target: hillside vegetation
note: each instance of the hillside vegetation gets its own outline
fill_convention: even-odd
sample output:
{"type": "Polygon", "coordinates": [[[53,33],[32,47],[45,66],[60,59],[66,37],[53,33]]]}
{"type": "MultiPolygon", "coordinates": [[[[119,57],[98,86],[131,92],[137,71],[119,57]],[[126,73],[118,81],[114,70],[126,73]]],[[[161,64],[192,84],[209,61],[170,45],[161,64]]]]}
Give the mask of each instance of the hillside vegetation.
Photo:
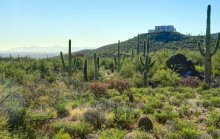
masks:
{"type": "MultiPolygon", "coordinates": [[[[147,33],[139,34],[140,36],[140,50],[144,51],[143,50],[143,46],[144,40],[147,40],[148,35],[150,38],[150,44],[151,42],[150,49],[152,51],[154,51],[162,49],[167,49],[176,50],[185,49],[194,50],[198,50],[197,44],[198,42],[199,41],[203,43],[204,43],[204,40],[205,36],[190,36],[182,34],[178,32],[160,32],[156,33],[147,33]]],[[[90,54],[93,52],[97,52],[102,57],[109,57],[117,53],[117,43],[113,43],[115,44],[111,44],[92,50],[83,50],[78,52],[86,55],[90,54]]],[[[137,48],[138,39],[136,35],[135,37],[121,42],[121,51],[125,53],[126,54],[130,54],[132,50],[133,47],[134,51],[135,53],[136,51],[136,46],[137,48]]],[[[212,43],[214,44],[217,37],[217,34],[212,34],[212,43]]]]}

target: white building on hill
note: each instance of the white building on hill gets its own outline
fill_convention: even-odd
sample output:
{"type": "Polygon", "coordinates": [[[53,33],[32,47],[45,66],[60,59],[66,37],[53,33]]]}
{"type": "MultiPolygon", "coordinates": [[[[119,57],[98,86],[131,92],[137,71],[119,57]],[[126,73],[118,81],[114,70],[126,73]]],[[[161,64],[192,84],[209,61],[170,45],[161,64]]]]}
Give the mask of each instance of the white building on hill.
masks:
{"type": "Polygon", "coordinates": [[[161,32],[176,32],[176,27],[175,29],[173,25],[166,25],[164,26],[155,26],[155,29],[152,29],[148,30],[148,33],[161,32]]]}

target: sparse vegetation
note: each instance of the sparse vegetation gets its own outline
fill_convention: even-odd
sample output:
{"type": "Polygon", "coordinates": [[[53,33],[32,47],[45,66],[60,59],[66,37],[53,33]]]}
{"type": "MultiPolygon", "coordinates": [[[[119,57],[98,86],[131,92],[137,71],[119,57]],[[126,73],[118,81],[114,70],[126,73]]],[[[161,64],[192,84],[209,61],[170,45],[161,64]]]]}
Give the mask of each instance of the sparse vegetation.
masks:
{"type": "MultiPolygon", "coordinates": [[[[177,48],[178,41],[190,41],[190,37],[175,33],[164,32],[160,33],[145,34],[141,34],[136,38],[123,42],[118,41],[118,48],[115,44],[107,49],[98,50],[86,55],[72,54],[71,49],[71,41],[69,41],[69,51],[67,55],[60,53],[60,57],[56,57],[44,59],[34,59],[18,57],[17,59],[11,58],[0,58],[0,138],[42,138],[67,139],[74,138],[121,139],[127,138],[136,139],[156,138],[179,139],[216,138],[220,138],[220,77],[219,58],[220,52],[217,52],[217,48],[212,52],[213,58],[212,64],[214,65],[211,71],[210,63],[206,63],[212,58],[207,50],[210,49],[211,40],[208,27],[207,35],[206,53],[201,50],[206,60],[204,69],[202,67],[203,62],[202,58],[196,49],[187,49],[174,51],[169,49],[153,50],[157,43],[165,43],[164,48],[169,41],[169,48],[177,48]],[[196,69],[200,76],[196,77],[188,76],[184,77],[173,71],[166,66],[166,62],[171,54],[179,54],[183,54],[195,64],[196,69]],[[213,75],[213,80],[205,78],[206,84],[202,83],[205,68],[205,76],[213,75]],[[135,54],[133,48],[127,48],[128,44],[138,46],[135,54]],[[104,58],[105,51],[112,52],[104,58]],[[155,60],[153,63],[150,58],[155,60]]],[[[218,40],[216,47],[220,44],[218,40]]],[[[195,44],[193,40],[192,45],[195,44]]]]}

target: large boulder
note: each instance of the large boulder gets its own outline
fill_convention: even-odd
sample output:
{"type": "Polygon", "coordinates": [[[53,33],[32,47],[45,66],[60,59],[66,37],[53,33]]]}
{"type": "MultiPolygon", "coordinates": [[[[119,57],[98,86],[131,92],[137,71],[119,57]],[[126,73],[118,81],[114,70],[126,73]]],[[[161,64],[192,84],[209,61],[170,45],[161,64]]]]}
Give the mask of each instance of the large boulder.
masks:
{"type": "Polygon", "coordinates": [[[167,67],[168,67],[174,71],[180,74],[180,76],[185,77],[192,76],[196,76],[200,75],[196,72],[195,67],[192,62],[193,61],[189,60],[187,62],[187,58],[182,54],[178,54],[171,56],[166,63],[167,67]]]}

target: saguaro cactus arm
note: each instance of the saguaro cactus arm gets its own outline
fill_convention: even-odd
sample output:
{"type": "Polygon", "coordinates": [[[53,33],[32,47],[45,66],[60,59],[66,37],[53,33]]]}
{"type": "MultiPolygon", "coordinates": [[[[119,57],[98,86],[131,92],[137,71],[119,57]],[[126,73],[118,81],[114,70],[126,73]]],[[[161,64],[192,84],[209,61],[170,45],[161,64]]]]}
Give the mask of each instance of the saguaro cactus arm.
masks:
{"type": "Polygon", "coordinates": [[[155,59],[150,65],[150,67],[153,67],[156,61],[155,59]]]}
{"type": "Polygon", "coordinates": [[[205,56],[205,52],[204,48],[202,48],[200,43],[198,42],[197,44],[201,55],[204,56],[205,56]]]}
{"type": "Polygon", "coordinates": [[[64,70],[66,66],[65,65],[65,64],[62,52],[60,52],[61,59],[64,70]]]}
{"type": "Polygon", "coordinates": [[[114,56],[114,61],[116,65],[118,64],[116,56],[114,56]]]}
{"type": "Polygon", "coordinates": [[[146,53],[149,55],[150,44],[150,40],[148,35],[147,38],[147,49],[146,47],[147,51],[146,53]]]}
{"type": "Polygon", "coordinates": [[[142,65],[146,64],[145,63],[142,57],[140,56],[139,58],[142,65]]]}
{"type": "Polygon", "coordinates": [[[217,51],[220,46],[220,34],[219,32],[216,44],[212,52],[210,53],[213,55],[215,55],[217,51]]]}

